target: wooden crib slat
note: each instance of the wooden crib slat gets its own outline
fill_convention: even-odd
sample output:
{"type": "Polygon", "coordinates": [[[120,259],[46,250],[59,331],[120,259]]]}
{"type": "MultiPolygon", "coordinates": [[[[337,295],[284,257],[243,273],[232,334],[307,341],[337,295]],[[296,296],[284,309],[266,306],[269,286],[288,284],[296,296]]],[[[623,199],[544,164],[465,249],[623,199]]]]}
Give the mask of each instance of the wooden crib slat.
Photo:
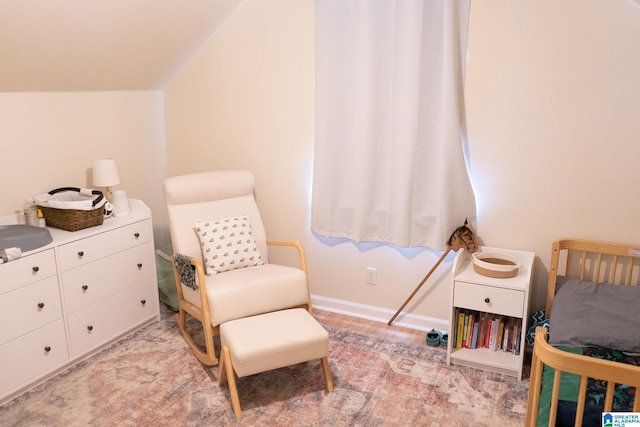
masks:
{"type": "Polygon", "coordinates": [[[584,375],[580,377],[580,382],[579,389],[577,406],[576,410],[575,427],[581,427],[582,425],[585,404],[587,384],[588,380],[588,377],[584,375]]]}
{"type": "Polygon", "coordinates": [[[631,257],[629,259],[627,275],[625,282],[625,285],[628,286],[632,285],[632,277],[634,262],[635,258],[631,257]]]}
{"type": "Polygon", "coordinates": [[[571,267],[572,250],[570,249],[568,249],[567,251],[566,249],[567,255],[565,267],[565,276],[570,277],[571,277],[570,269],[571,267]]]}
{"type": "Polygon", "coordinates": [[[596,264],[594,270],[592,281],[597,283],[599,282],[601,263],[602,265],[602,255],[600,252],[597,256],[597,259],[595,263],[596,264]]]}
{"type": "Polygon", "coordinates": [[[611,381],[607,381],[607,389],[605,397],[604,411],[607,412],[612,412],[613,396],[614,398],[615,383],[611,381]]]}
{"type": "Polygon", "coordinates": [[[585,279],[586,261],[586,257],[587,253],[586,251],[582,251],[581,261],[580,274],[580,280],[584,280],[585,279]]]}
{"type": "Polygon", "coordinates": [[[556,369],[554,374],[554,378],[552,392],[551,401],[549,422],[549,426],[556,426],[557,410],[559,395],[561,375],[562,373],[560,370],[556,369]]]}
{"type": "Polygon", "coordinates": [[[616,274],[618,261],[618,256],[614,255],[612,260],[610,276],[609,277],[609,282],[607,283],[615,283],[616,274]]]}
{"type": "MultiPolygon", "coordinates": [[[[543,368],[543,364],[542,363],[535,353],[532,356],[530,379],[530,390],[528,398],[528,408],[539,408],[543,368]]],[[[537,424],[538,411],[531,411],[527,410],[525,421],[525,426],[536,426],[537,424]]]]}

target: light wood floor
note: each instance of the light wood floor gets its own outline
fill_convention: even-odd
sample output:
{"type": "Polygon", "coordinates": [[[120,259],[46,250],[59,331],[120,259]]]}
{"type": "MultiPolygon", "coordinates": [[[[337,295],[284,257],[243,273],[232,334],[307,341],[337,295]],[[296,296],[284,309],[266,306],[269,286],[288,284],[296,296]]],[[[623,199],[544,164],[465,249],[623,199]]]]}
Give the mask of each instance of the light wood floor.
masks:
{"type": "Polygon", "coordinates": [[[394,325],[389,326],[385,323],[377,322],[336,313],[320,310],[314,308],[313,314],[316,319],[324,324],[332,326],[370,334],[419,345],[426,345],[426,332],[394,325]]]}

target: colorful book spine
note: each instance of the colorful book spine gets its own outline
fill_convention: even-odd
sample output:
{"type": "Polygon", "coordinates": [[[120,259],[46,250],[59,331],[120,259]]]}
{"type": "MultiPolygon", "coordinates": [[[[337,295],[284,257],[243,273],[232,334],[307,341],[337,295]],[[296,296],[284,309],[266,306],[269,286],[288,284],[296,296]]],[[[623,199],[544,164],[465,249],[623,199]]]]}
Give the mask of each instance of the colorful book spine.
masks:
{"type": "Polygon", "coordinates": [[[462,347],[465,348],[467,347],[468,326],[469,318],[469,314],[467,313],[466,312],[464,317],[463,336],[463,340],[462,347]]]}
{"type": "Polygon", "coordinates": [[[469,313],[468,316],[467,333],[466,348],[471,348],[473,334],[474,322],[475,322],[473,313],[469,313]]]}
{"type": "Polygon", "coordinates": [[[478,337],[478,347],[483,347],[484,345],[484,340],[486,329],[486,322],[487,314],[488,313],[484,312],[480,314],[480,321],[478,337]]]}
{"type": "Polygon", "coordinates": [[[491,322],[491,328],[489,346],[489,350],[494,351],[496,351],[497,347],[498,322],[497,318],[493,318],[491,322]]]}
{"type": "Polygon", "coordinates": [[[475,349],[477,348],[477,344],[479,327],[479,322],[474,321],[473,328],[472,338],[471,347],[469,348],[475,349]]]}
{"type": "Polygon", "coordinates": [[[456,336],[456,348],[462,348],[463,337],[464,317],[464,313],[461,309],[458,313],[457,327],[456,336]]]}
{"type": "Polygon", "coordinates": [[[504,321],[502,317],[499,317],[498,323],[498,327],[496,345],[496,350],[497,350],[501,349],[502,345],[502,341],[504,332],[504,321]]]}
{"type": "Polygon", "coordinates": [[[510,352],[510,339],[509,341],[510,334],[510,330],[511,326],[509,320],[504,326],[503,338],[502,343],[502,350],[506,352],[510,352]]]}

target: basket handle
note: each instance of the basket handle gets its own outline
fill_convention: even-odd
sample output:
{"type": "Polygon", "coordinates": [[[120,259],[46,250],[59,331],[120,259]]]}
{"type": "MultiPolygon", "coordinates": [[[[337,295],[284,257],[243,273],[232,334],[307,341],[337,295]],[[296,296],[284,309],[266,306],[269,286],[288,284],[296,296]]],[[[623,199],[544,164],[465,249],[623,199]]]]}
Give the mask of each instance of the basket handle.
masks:
{"type": "MultiPolygon", "coordinates": [[[[74,191],[80,193],[82,189],[75,187],[62,187],[49,191],[48,193],[49,195],[53,195],[60,192],[69,191],[74,191]]],[[[101,202],[104,197],[103,193],[101,191],[97,190],[91,190],[91,194],[95,195],[99,195],[98,196],[97,198],[93,200],[92,205],[94,207],[101,202]]]]}

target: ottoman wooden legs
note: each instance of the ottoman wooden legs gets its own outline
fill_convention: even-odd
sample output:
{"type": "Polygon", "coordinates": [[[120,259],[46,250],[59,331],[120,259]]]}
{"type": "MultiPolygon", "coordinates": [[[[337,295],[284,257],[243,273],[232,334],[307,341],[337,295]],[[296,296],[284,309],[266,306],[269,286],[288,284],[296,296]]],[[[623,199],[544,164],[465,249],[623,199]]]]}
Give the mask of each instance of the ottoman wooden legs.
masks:
{"type": "Polygon", "coordinates": [[[237,419],[241,419],[241,409],[235,379],[235,374],[233,370],[229,348],[226,345],[221,348],[221,353],[219,369],[219,384],[222,385],[227,379],[229,384],[229,392],[234,413],[237,419]]]}
{"type": "Polygon", "coordinates": [[[333,392],[333,387],[328,359],[328,333],[305,309],[291,309],[230,321],[220,326],[220,334],[222,345],[219,369],[219,384],[228,381],[232,406],[236,417],[241,419],[241,409],[236,385],[235,376],[242,377],[320,358],[328,390],[333,392]]]}

